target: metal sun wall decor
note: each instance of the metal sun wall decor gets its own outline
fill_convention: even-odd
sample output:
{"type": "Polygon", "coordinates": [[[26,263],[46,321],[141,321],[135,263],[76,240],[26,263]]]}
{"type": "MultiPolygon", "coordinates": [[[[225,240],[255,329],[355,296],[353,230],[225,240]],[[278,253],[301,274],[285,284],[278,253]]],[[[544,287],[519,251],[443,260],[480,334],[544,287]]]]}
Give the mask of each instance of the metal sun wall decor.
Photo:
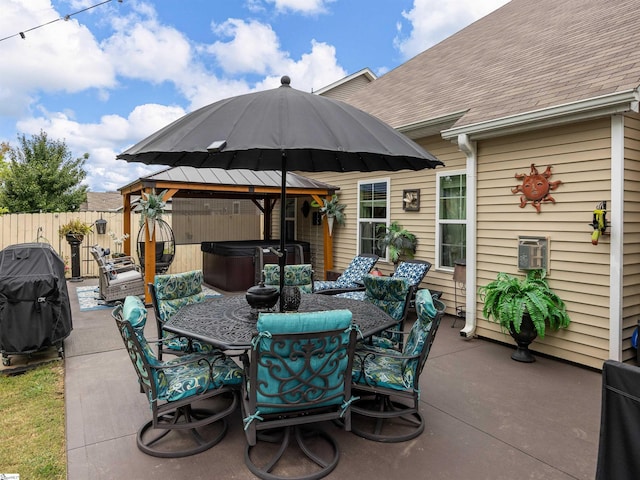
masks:
{"type": "Polygon", "coordinates": [[[547,166],[546,170],[541,175],[536,168],[535,164],[531,164],[531,170],[529,174],[515,174],[515,179],[522,180],[522,184],[511,189],[512,193],[522,193],[520,200],[520,208],[524,208],[530,201],[539,214],[542,202],[548,202],[555,203],[555,199],[548,192],[556,190],[562,182],[561,180],[551,182],[548,180],[552,175],[551,170],[552,166],[547,166]]]}

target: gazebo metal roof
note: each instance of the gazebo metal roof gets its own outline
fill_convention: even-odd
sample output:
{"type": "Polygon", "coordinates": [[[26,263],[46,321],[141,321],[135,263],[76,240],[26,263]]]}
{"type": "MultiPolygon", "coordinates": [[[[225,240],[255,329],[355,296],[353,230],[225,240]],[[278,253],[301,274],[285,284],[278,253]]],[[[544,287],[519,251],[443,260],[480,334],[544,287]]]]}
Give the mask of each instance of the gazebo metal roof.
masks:
{"type": "MultiPolygon", "coordinates": [[[[130,235],[124,242],[124,251],[130,255],[131,249],[131,196],[139,196],[142,192],[150,193],[152,189],[159,191],[167,191],[164,197],[165,202],[171,198],[236,198],[251,199],[263,213],[265,218],[265,236],[270,239],[272,210],[281,193],[281,171],[255,171],[243,169],[229,170],[217,168],[199,168],[182,166],[169,168],[139,179],[118,189],[124,198],[124,221],[123,230],[130,235]]],[[[322,199],[333,195],[340,187],[313,180],[291,172],[287,176],[287,197],[311,196],[320,203],[322,199]]],[[[333,267],[332,238],[325,227],[324,243],[325,258],[325,271],[333,267]]],[[[150,255],[145,258],[145,284],[152,283],[155,271],[155,257],[150,255]]],[[[150,251],[152,239],[146,239],[145,251],[150,251]]]]}

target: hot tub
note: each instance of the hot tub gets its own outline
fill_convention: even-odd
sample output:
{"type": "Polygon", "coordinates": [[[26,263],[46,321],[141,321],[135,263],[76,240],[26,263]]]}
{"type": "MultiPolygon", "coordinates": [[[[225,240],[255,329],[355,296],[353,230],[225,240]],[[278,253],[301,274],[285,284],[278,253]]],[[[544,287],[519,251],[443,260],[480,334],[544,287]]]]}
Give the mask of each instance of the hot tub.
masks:
{"type": "MultiPolygon", "coordinates": [[[[202,242],[201,247],[203,254],[203,274],[205,283],[225,291],[245,291],[259,282],[261,274],[261,266],[267,263],[278,263],[278,257],[267,249],[270,247],[279,248],[279,240],[244,240],[236,241],[202,242]]],[[[310,242],[296,242],[287,242],[287,264],[310,263],[310,242]]]]}

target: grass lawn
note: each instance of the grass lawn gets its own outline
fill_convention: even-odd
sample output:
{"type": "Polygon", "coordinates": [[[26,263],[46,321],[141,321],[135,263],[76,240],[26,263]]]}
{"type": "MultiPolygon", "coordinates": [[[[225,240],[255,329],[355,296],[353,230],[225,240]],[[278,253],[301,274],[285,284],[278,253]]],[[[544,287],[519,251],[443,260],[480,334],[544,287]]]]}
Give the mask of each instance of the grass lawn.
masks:
{"type": "Polygon", "coordinates": [[[28,371],[23,374],[12,376],[0,375],[0,473],[18,473],[21,479],[30,480],[39,480],[66,479],[65,414],[64,389],[64,367],[62,362],[52,362],[28,371]]]}

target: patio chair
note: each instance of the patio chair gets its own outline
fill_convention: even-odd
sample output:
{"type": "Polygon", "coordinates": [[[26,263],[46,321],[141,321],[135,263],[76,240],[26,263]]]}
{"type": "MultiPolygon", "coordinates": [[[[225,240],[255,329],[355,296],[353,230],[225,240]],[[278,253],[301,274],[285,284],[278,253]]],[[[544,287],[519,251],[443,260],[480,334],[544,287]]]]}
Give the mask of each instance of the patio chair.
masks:
{"type": "MultiPolygon", "coordinates": [[[[293,264],[284,266],[284,286],[299,286],[301,293],[313,293],[314,287],[313,272],[313,268],[311,264],[293,264]]],[[[262,271],[265,286],[272,286],[279,289],[280,281],[280,266],[277,264],[265,264],[262,271]]]]}
{"type": "Polygon", "coordinates": [[[402,350],[372,345],[360,342],[356,349],[352,374],[354,395],[360,398],[352,404],[352,431],[359,436],[379,442],[400,442],[412,439],[418,436],[424,431],[425,423],[419,407],[420,395],[419,380],[445,310],[445,305],[438,300],[434,299],[428,289],[418,290],[416,297],[417,320],[407,334],[407,339],[402,350]]]}
{"type": "Polygon", "coordinates": [[[182,306],[205,301],[205,295],[202,290],[203,274],[200,269],[187,272],[173,274],[155,275],[153,283],[148,284],[150,292],[155,315],[158,338],[163,340],[158,346],[157,353],[158,359],[162,361],[163,353],[178,355],[195,352],[208,353],[214,350],[212,346],[195,339],[177,336],[164,330],[163,326],[182,306]]]}
{"type": "Polygon", "coordinates": [[[127,296],[143,295],[145,293],[144,286],[144,279],[139,266],[134,263],[131,257],[124,257],[113,259],[109,257],[109,251],[104,249],[98,245],[90,247],[90,251],[99,266],[99,295],[102,300],[108,303],[123,299],[127,296]]]}
{"type": "Polygon", "coordinates": [[[238,403],[238,391],[243,375],[241,368],[233,361],[218,351],[213,354],[190,354],[165,362],[158,360],[143,334],[147,316],[147,311],[140,297],[127,296],[123,304],[116,306],[112,313],[138,377],[139,383],[149,402],[153,418],[141,426],[137,433],[137,446],[144,453],[158,457],[171,458],[188,456],[207,450],[222,440],[227,430],[227,416],[233,413],[238,403]],[[194,408],[193,403],[216,398],[214,402],[208,402],[214,409],[194,408]]]}
{"type": "MultiPolygon", "coordinates": [[[[430,262],[422,260],[410,259],[399,263],[395,271],[391,276],[394,277],[398,277],[407,278],[411,285],[412,291],[409,308],[415,308],[415,293],[418,289],[420,284],[430,269],[432,265],[430,262]]],[[[341,297],[361,300],[365,299],[365,291],[355,291],[338,294],[341,297]]]]}
{"type": "Polygon", "coordinates": [[[245,454],[245,463],[253,474],[264,479],[294,478],[299,479],[319,479],[330,473],[338,463],[340,454],[336,440],[324,429],[303,428],[303,425],[342,418],[346,430],[350,429],[351,369],[357,330],[351,325],[352,313],[347,310],[300,313],[260,313],[257,324],[257,333],[253,338],[250,355],[244,355],[245,375],[242,392],[242,407],[247,443],[245,454]],[[296,449],[283,459],[289,443],[295,441],[306,458],[296,449]],[[272,456],[268,456],[275,450],[266,444],[279,444],[272,456]],[[285,476],[286,471],[295,472],[295,477],[285,476]]]}
{"type": "Polygon", "coordinates": [[[364,291],[364,287],[361,282],[363,276],[371,271],[378,260],[380,256],[373,254],[360,254],[353,259],[349,265],[344,271],[336,280],[328,281],[314,281],[314,293],[333,295],[346,292],[355,291],[364,291]]]}

